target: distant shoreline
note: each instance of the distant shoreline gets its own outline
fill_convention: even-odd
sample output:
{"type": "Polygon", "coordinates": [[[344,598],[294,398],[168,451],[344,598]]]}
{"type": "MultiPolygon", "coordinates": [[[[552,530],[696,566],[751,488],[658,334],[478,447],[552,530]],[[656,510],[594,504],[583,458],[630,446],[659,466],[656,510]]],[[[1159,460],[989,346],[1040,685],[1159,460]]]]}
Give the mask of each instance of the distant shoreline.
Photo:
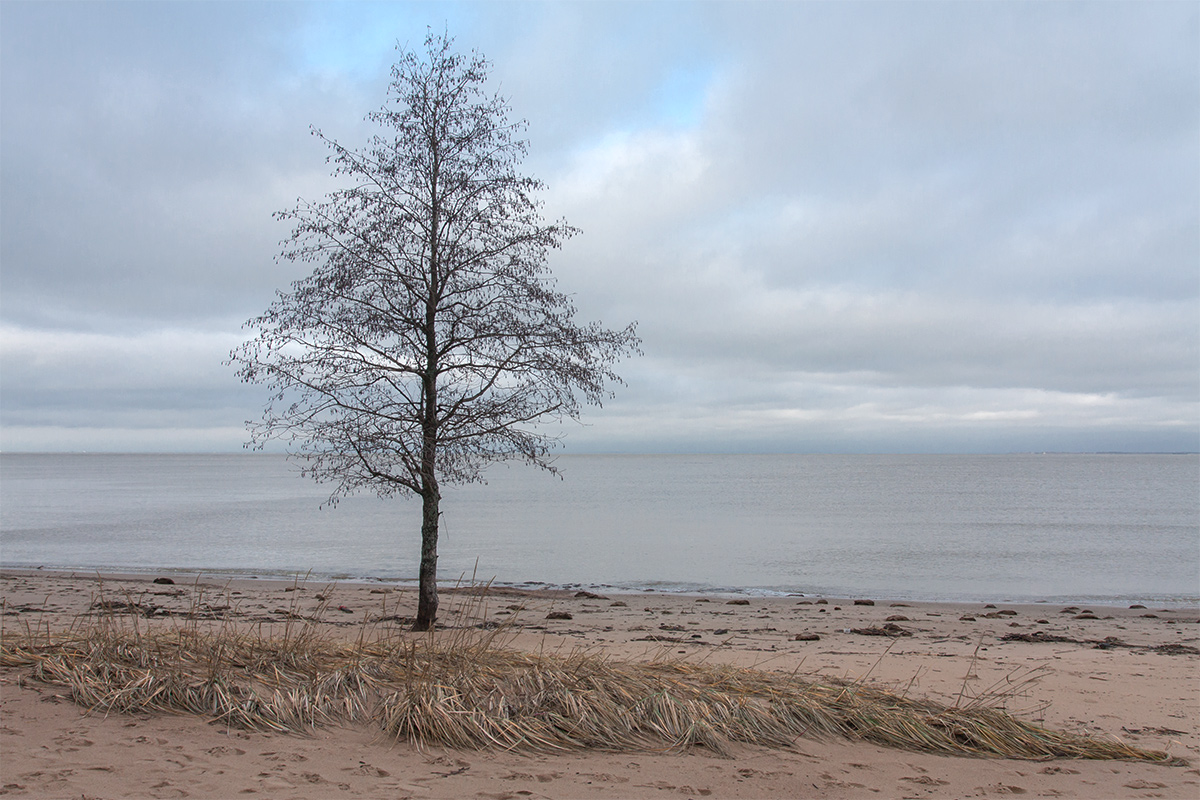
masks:
{"type": "MultiPolygon", "coordinates": [[[[439,591],[452,593],[486,585],[492,593],[547,597],[570,597],[581,591],[627,596],[653,595],[720,599],[743,598],[814,600],[821,599],[849,603],[859,600],[873,600],[882,603],[903,602],[932,606],[960,607],[991,603],[1002,603],[1032,608],[1076,603],[1119,609],[1134,604],[1152,604],[1182,610],[1200,610],[1200,597],[1096,597],[1009,598],[997,596],[965,598],[927,598],[866,592],[825,594],[768,589],[665,584],[648,586],[580,582],[556,583],[537,581],[505,582],[465,576],[461,579],[448,578],[439,580],[439,591]]],[[[140,568],[118,567],[86,568],[13,566],[0,564],[0,576],[47,577],[112,581],[150,581],[157,577],[166,577],[179,584],[226,584],[243,583],[256,586],[280,586],[330,584],[353,586],[387,587],[399,591],[416,590],[417,579],[335,575],[314,572],[281,573],[266,571],[202,571],[180,568],[140,568]]]]}

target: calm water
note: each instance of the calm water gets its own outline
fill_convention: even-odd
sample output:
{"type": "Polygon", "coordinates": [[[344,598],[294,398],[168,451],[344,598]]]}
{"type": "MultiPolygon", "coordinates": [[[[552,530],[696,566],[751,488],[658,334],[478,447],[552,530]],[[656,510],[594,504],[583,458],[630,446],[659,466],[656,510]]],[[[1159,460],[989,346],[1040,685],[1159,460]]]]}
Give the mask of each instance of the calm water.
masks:
{"type": "MultiPolygon", "coordinates": [[[[754,590],[917,599],[1193,601],[1200,595],[1200,458],[1194,455],[832,456],[563,456],[563,481],[528,467],[499,465],[488,471],[489,485],[449,488],[444,493],[440,575],[451,580],[475,570],[481,579],[706,591],[754,590]]],[[[0,565],[149,570],[169,568],[264,576],[312,571],[315,576],[414,578],[419,551],[419,502],[357,496],[323,511],[324,487],[300,478],[282,457],[267,455],[5,455],[0,456],[0,565]]]]}

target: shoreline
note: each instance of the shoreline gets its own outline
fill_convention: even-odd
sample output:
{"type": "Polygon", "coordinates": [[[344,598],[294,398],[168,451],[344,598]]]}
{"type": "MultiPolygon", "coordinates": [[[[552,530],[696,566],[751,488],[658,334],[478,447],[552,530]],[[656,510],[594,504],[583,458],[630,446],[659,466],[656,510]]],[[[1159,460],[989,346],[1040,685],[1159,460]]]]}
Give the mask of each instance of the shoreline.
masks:
{"type": "MultiPolygon", "coordinates": [[[[848,602],[858,599],[868,599],[884,603],[900,602],[927,605],[967,606],[994,603],[1034,607],[1070,604],[1086,604],[1118,609],[1133,604],[1152,604],[1180,610],[1200,610],[1200,597],[1178,597],[1149,594],[1135,595],[1071,595],[1012,598],[997,594],[974,597],[933,597],[880,592],[833,592],[824,594],[760,587],[712,587],[695,584],[616,585],[607,583],[567,582],[472,580],[465,577],[457,580],[439,579],[439,591],[453,591],[458,587],[486,585],[498,590],[513,591],[574,593],[580,590],[625,595],[659,594],[668,596],[723,598],[766,598],[833,599],[848,602]]],[[[268,571],[201,571],[187,568],[155,567],[84,568],[12,566],[0,564],[0,575],[63,577],[86,579],[96,578],[137,581],[161,576],[182,582],[247,582],[260,585],[290,585],[297,583],[387,587],[397,590],[416,591],[417,578],[400,578],[319,574],[313,572],[279,573],[268,571]]]]}
{"type": "MultiPolygon", "coordinates": [[[[784,750],[737,744],[728,760],[699,749],[683,753],[586,751],[560,754],[420,748],[360,725],[323,728],[304,736],[245,731],[180,714],[89,714],[69,700],[67,687],[38,683],[21,667],[0,668],[0,795],[19,797],[198,797],[253,796],[313,798],[357,796],[523,798],[620,797],[981,797],[1018,794],[1060,797],[1194,797],[1200,794],[1200,613],[1191,608],[1049,607],[1045,604],[930,603],[834,598],[689,595],[660,592],[622,593],[478,586],[443,589],[439,636],[474,635],[502,626],[504,647],[536,653],[587,653],[622,662],[670,659],[864,683],[949,705],[995,694],[1011,714],[1039,725],[1165,751],[1191,762],[1185,767],[1121,761],[1031,761],[934,755],[839,739],[802,738],[784,750]],[[888,624],[899,626],[907,635],[865,635],[888,624]]],[[[0,569],[4,630],[64,628],[95,613],[100,592],[141,612],[116,618],[137,625],[176,625],[202,603],[207,616],[198,624],[264,631],[281,629],[288,614],[314,620],[321,633],[346,640],[368,629],[410,640],[400,621],[415,611],[415,592],[405,587],[367,583],[201,577],[190,582],[177,575],[62,573],[0,569]],[[170,577],[174,584],[153,583],[153,577],[170,577]]]]}

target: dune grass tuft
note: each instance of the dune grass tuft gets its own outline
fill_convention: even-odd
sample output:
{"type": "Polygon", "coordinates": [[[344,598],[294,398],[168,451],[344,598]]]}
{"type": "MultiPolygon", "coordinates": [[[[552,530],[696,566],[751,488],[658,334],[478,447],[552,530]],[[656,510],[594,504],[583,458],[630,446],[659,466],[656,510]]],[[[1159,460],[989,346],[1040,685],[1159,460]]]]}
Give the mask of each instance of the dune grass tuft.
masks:
{"type": "Polygon", "coordinates": [[[356,638],[330,637],[312,616],[263,629],[209,621],[144,620],[107,613],[79,619],[68,630],[27,629],[0,634],[0,666],[29,668],[35,680],[68,687],[75,703],[104,712],[187,712],[241,728],[296,733],[331,724],[364,721],[401,740],[463,749],[496,748],[542,751],[601,750],[680,750],[700,746],[722,754],[735,742],[784,748],[800,737],[842,737],[911,751],[975,757],[1113,759],[1184,763],[1166,753],[1039,727],[981,701],[952,707],[858,683],[807,679],[755,669],[672,660],[627,663],[584,652],[551,654],[527,652],[503,646],[503,630],[483,630],[467,625],[434,634],[412,635],[364,624],[356,638]]]}

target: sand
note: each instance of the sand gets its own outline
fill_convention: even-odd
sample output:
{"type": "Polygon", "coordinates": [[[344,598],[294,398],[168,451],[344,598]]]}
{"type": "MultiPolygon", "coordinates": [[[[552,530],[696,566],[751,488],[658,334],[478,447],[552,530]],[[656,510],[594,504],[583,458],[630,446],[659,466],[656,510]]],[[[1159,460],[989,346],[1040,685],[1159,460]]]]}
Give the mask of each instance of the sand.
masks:
{"type": "MultiPolygon", "coordinates": [[[[427,798],[951,798],[1008,796],[1102,798],[1149,797],[1200,799],[1200,614],[1195,607],[1126,608],[996,604],[858,604],[847,598],[727,598],[644,593],[577,598],[572,592],[493,591],[479,604],[464,593],[444,592],[442,622],[468,624],[512,622],[507,646],[563,652],[584,649],[616,659],[680,658],[858,680],[951,704],[991,691],[1001,693],[1028,675],[1037,679],[1006,702],[1008,711],[1048,727],[1112,738],[1188,759],[1186,767],[1116,761],[1028,761],[934,756],[843,740],[800,739],[786,751],[735,744],[730,758],[703,751],[547,755],[491,751],[454,751],[390,740],[368,727],[338,727],[303,736],[246,732],[182,714],[102,715],[71,703],[66,688],[30,681],[28,668],[0,669],[0,796],[58,798],[325,798],[348,797],[427,798]],[[893,616],[910,637],[869,636],[852,631],[883,626],[893,616]],[[1039,632],[1075,641],[1001,641],[1002,636],[1039,632]],[[567,612],[571,619],[546,619],[551,612],[567,612]],[[1121,644],[1098,648],[1110,636],[1121,644]],[[470,620],[455,613],[471,606],[470,620]]],[[[206,603],[237,624],[271,624],[290,608],[307,614],[325,595],[329,610],[322,624],[338,635],[354,635],[364,621],[415,613],[415,593],[385,584],[305,584],[260,580],[233,580],[165,573],[175,584],[154,584],[149,576],[104,576],[104,596],[177,613],[206,603]]],[[[98,576],[11,571],[0,572],[4,630],[67,626],[97,602],[98,576]]]]}

